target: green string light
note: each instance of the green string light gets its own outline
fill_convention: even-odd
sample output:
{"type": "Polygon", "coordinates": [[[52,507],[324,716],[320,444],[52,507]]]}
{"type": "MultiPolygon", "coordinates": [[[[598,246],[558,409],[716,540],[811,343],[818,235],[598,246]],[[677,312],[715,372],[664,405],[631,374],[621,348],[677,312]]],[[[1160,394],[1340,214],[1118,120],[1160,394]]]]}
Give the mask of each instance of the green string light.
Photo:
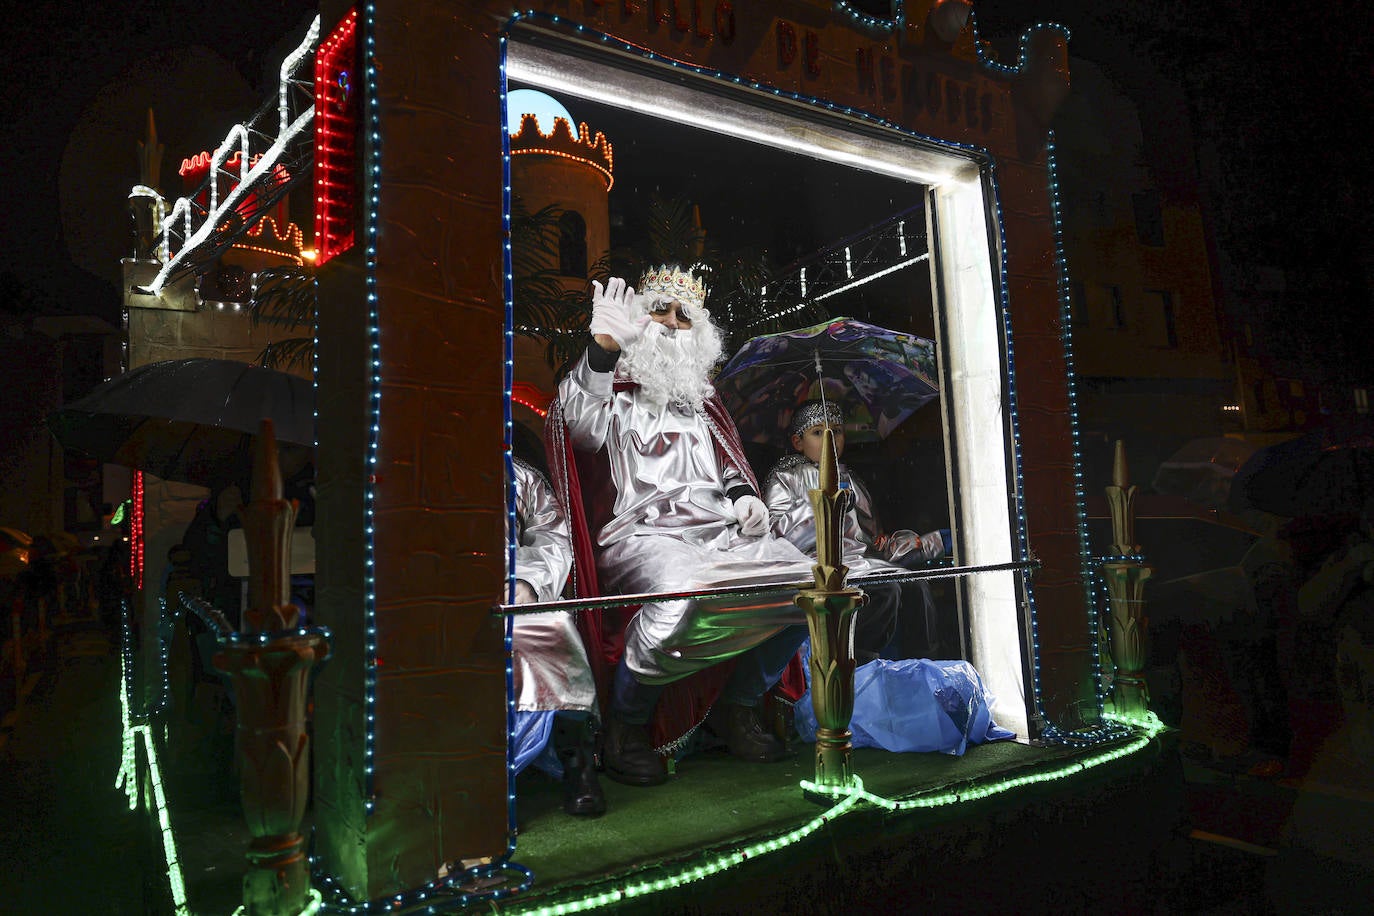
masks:
{"type": "MultiPolygon", "coordinates": [[[[309,902],[303,910],[297,916],[315,916],[322,911],[323,903],[322,894],[317,889],[311,888],[309,892],[309,902]]],[[[242,904],[234,910],[232,916],[247,916],[247,910],[242,904]]]]}
{"type": "Polygon", "coordinates": [[[124,636],[121,660],[121,691],[122,751],[120,768],[116,776],[115,788],[124,790],[131,810],[136,810],[139,793],[138,769],[136,748],[139,740],[143,741],[148,764],[148,781],[157,813],[170,888],[176,916],[190,916],[182,871],[176,849],[168,807],[153,737],[147,723],[133,725],[129,700],[130,674],[130,642],[128,630],[128,610],[126,605],[123,617],[124,636]]]}
{"type": "Polygon", "coordinates": [[[504,910],[530,916],[560,916],[584,912],[703,879],[741,864],[752,858],[779,850],[807,838],[821,827],[851,812],[873,807],[890,813],[935,808],[992,797],[1015,789],[1071,777],[1146,749],[1164,727],[1152,712],[1142,717],[1107,716],[1123,725],[1135,728],[1139,733],[1122,746],[1100,751],[1084,759],[1042,772],[1011,777],[993,782],[970,786],[957,792],[945,792],[898,800],[889,799],[866,790],[857,774],[848,786],[823,786],[808,780],[801,781],[800,786],[805,793],[835,799],[835,805],[797,829],[718,857],[708,862],[684,867],[675,875],[631,883],[616,891],[603,891],[578,899],[504,910]]]}

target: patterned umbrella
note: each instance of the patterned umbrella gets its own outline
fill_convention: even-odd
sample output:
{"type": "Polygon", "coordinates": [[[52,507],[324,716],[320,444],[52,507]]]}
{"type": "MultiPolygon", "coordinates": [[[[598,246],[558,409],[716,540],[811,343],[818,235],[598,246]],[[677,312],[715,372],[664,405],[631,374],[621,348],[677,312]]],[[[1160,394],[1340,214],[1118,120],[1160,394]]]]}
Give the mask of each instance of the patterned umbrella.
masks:
{"type": "Polygon", "coordinates": [[[933,341],[848,318],[839,318],[805,329],[756,337],[746,342],[721,370],[714,383],[746,442],[784,444],[793,411],[806,400],[819,399],[823,388],[826,398],[840,404],[846,415],[845,435],[850,442],[872,442],[886,437],[895,427],[938,394],[933,341]]]}

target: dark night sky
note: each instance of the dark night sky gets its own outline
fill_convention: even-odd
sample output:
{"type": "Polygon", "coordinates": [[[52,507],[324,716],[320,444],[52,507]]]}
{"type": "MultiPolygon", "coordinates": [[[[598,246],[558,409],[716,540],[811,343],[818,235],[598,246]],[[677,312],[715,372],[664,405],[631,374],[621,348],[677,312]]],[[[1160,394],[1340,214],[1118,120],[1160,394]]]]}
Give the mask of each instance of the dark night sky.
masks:
{"type": "MultiPolygon", "coordinates": [[[[1129,91],[1146,90],[1157,72],[1179,81],[1193,98],[1194,133],[1204,149],[1211,223],[1224,249],[1264,262],[1300,268],[1313,279],[1316,301],[1302,307],[1340,311],[1333,298],[1368,311],[1368,285],[1358,278],[1374,271],[1364,213],[1374,187],[1365,137],[1374,95],[1374,4],[1343,0],[1298,7],[1275,0],[1150,0],[1124,4],[1085,0],[983,0],[974,4],[982,35],[992,39],[1006,61],[1014,58],[1014,35],[1032,20],[1059,21],[1072,29],[1071,53],[1098,62],[1129,91]],[[1322,286],[1331,277],[1356,279],[1322,286]]],[[[10,7],[0,44],[6,86],[0,104],[8,134],[0,177],[8,218],[0,259],[8,299],[16,281],[63,310],[89,311],[92,300],[112,308],[119,251],[74,257],[87,268],[75,267],[71,250],[83,241],[64,234],[58,199],[61,185],[108,189],[91,207],[123,220],[122,196],[136,177],[134,142],[142,136],[141,99],[113,106],[106,86],[128,84],[143,92],[163,74],[215,71],[214,87],[197,96],[184,90],[159,120],[166,149],[164,186],[181,157],[215,143],[233,121],[249,114],[275,82],[275,66],[303,32],[314,7],[304,0],[254,0],[231,7],[200,3],[71,3],[66,0],[36,0],[10,7]],[[72,136],[89,144],[94,120],[105,151],[61,169],[72,136]],[[197,110],[194,116],[175,117],[175,108],[197,110]],[[99,123],[116,111],[118,124],[99,123]],[[186,48],[212,49],[188,57],[186,48]]]]}
{"type": "MultiPolygon", "coordinates": [[[[217,142],[231,124],[252,112],[275,83],[275,67],[304,33],[315,6],[305,0],[251,0],[243,4],[93,0],[34,0],[7,3],[0,38],[4,90],[0,95],[0,121],[7,133],[0,174],[7,217],[0,257],[6,299],[16,280],[40,298],[40,309],[117,315],[118,257],[126,253],[115,249],[102,277],[74,265],[60,215],[59,195],[63,157],[74,132],[84,125],[107,141],[93,160],[84,157],[70,168],[87,173],[84,182],[95,189],[107,183],[111,198],[92,200],[90,208],[124,224],[123,198],[137,177],[136,141],[143,137],[143,119],[130,117],[128,124],[91,124],[102,112],[102,91],[112,84],[155,85],[160,74],[171,74],[188,59],[211,71],[205,62],[220,57],[218,86],[197,93],[206,100],[200,118],[158,117],[166,152],[162,175],[174,177],[180,158],[217,142]],[[188,55],[185,50],[197,47],[214,51],[188,55]]],[[[160,100],[152,95],[128,100],[131,113],[160,100]]],[[[184,91],[174,101],[184,109],[192,106],[194,97],[184,91]]]]}

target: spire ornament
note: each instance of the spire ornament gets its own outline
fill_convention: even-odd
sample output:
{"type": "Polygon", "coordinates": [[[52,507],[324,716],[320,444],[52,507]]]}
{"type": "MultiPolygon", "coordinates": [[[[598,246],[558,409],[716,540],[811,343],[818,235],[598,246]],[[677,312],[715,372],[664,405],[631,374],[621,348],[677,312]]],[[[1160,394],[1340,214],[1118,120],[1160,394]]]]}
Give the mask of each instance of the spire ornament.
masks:
{"type": "Polygon", "coordinates": [[[813,567],[814,587],[800,590],[794,601],[806,614],[811,641],[810,671],[813,706],[817,722],[816,739],[816,785],[842,788],[852,784],[850,723],[853,715],[855,662],[852,655],[853,613],[868,601],[862,590],[845,586],[848,569],[844,564],[840,545],[841,522],[847,507],[847,494],[840,492],[833,430],[827,428],[823,433],[818,486],[810,491],[817,535],[817,562],[813,567]]]}

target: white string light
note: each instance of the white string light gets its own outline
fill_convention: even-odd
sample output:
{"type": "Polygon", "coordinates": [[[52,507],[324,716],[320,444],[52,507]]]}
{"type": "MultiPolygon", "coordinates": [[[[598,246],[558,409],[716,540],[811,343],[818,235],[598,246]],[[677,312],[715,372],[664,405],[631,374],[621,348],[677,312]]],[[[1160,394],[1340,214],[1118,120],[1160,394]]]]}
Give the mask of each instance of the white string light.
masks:
{"type": "Polygon", "coordinates": [[[279,98],[279,130],[277,138],[263,153],[250,161],[248,127],[241,123],[231,127],[214,152],[210,176],[210,206],[199,227],[193,231],[195,208],[190,197],[179,198],[161,225],[163,239],[162,252],[166,259],[158,273],[145,289],[153,295],[161,290],[170,276],[215,230],[253,190],[256,183],[273,174],[287,146],[313,125],[314,102],[292,120],[289,113],[290,103],[288,91],[296,68],[314,48],[319,36],[320,20],[316,15],[302,43],[284,61],[280,71],[279,98]],[[230,158],[231,151],[239,152],[239,182],[222,200],[218,201],[218,182],[215,176],[220,166],[230,158]],[[182,217],[185,241],[175,255],[169,255],[171,244],[170,235],[176,225],[178,217],[182,217]],[[237,138],[238,150],[231,146],[237,138]]]}

